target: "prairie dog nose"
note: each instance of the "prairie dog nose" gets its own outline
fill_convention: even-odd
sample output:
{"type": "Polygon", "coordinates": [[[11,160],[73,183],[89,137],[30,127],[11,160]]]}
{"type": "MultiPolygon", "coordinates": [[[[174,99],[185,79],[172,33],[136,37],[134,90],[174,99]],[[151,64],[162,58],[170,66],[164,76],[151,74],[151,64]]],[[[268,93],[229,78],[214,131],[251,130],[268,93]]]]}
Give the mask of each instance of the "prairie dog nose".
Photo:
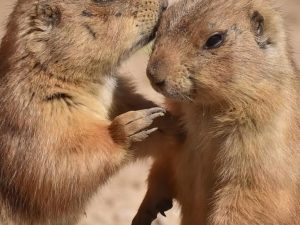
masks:
{"type": "Polygon", "coordinates": [[[147,75],[151,82],[155,85],[159,87],[161,87],[165,85],[166,76],[164,72],[162,71],[163,67],[162,69],[163,66],[161,61],[153,61],[155,62],[150,62],[147,68],[147,75]]]}
{"type": "Polygon", "coordinates": [[[162,81],[155,81],[155,83],[154,84],[159,87],[161,87],[165,86],[166,81],[164,80],[160,80],[162,81]]]}

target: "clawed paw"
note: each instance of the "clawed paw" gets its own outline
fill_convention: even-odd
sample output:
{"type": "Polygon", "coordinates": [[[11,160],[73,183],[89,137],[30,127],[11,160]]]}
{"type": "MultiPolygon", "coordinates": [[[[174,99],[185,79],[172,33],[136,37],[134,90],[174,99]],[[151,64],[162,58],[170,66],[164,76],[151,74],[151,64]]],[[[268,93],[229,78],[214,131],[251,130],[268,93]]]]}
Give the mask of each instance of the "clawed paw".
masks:
{"type": "Polygon", "coordinates": [[[173,207],[173,203],[171,199],[165,199],[156,204],[157,205],[153,208],[151,208],[140,210],[134,218],[132,222],[132,225],[151,225],[151,224],[157,217],[157,216],[159,213],[165,217],[167,217],[166,216],[165,212],[169,210],[173,207]]]}
{"type": "Polygon", "coordinates": [[[115,118],[112,122],[109,129],[112,137],[116,143],[121,144],[131,144],[135,142],[139,142],[145,140],[149,135],[157,130],[157,128],[150,128],[151,125],[156,118],[164,116],[166,112],[164,109],[157,107],[154,108],[146,109],[145,110],[133,111],[125,113],[115,118]]]}
{"type": "Polygon", "coordinates": [[[173,204],[172,200],[168,199],[166,199],[162,201],[157,204],[157,212],[158,212],[165,217],[166,217],[166,216],[165,212],[171,209],[172,209],[173,205],[173,204]]]}

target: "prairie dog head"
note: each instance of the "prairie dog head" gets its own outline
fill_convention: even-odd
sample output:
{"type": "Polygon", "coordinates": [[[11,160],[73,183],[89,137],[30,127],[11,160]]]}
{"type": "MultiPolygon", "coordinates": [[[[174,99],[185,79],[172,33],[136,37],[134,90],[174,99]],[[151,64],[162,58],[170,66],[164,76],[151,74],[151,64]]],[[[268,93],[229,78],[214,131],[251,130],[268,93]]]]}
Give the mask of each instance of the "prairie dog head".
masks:
{"type": "Polygon", "coordinates": [[[86,73],[109,71],[124,58],[128,56],[138,48],[149,42],[153,37],[154,31],[162,12],[167,6],[166,0],[62,0],[19,0],[15,10],[15,28],[10,28],[17,30],[20,40],[18,44],[25,47],[24,51],[34,56],[44,67],[53,66],[86,73]]]}
{"type": "Polygon", "coordinates": [[[260,100],[272,94],[274,90],[280,91],[284,85],[287,74],[291,74],[290,62],[286,45],[285,29],[279,16],[265,1],[247,0],[219,0],[215,1],[207,0],[198,1],[187,0],[171,6],[163,16],[147,71],[148,76],[154,88],[164,95],[175,100],[199,102],[204,105],[219,102],[237,102],[241,103],[260,100]]]}

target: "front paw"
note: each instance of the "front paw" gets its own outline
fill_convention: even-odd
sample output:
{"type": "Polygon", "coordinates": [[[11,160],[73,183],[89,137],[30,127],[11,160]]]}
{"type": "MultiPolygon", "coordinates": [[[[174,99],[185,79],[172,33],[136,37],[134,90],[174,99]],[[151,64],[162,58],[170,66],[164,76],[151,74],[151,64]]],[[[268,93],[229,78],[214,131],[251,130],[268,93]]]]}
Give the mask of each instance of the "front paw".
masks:
{"type": "Polygon", "coordinates": [[[146,210],[145,205],[143,205],[134,218],[132,222],[132,225],[151,225],[151,224],[157,217],[157,216],[159,213],[165,217],[166,217],[165,212],[169,210],[173,207],[173,201],[170,199],[164,199],[160,201],[156,204],[156,205],[152,207],[149,204],[147,209],[146,210]]]}
{"type": "Polygon", "coordinates": [[[143,110],[135,111],[131,111],[123,114],[115,118],[112,122],[109,128],[112,137],[115,142],[121,145],[130,145],[134,142],[139,142],[145,140],[149,135],[157,130],[157,128],[149,128],[153,122],[156,118],[164,116],[166,112],[164,109],[157,107],[143,110]]]}
{"type": "Polygon", "coordinates": [[[165,199],[161,201],[157,204],[156,209],[158,213],[159,213],[165,217],[166,217],[166,216],[165,212],[171,209],[172,209],[173,205],[173,201],[170,199],[165,199]]]}

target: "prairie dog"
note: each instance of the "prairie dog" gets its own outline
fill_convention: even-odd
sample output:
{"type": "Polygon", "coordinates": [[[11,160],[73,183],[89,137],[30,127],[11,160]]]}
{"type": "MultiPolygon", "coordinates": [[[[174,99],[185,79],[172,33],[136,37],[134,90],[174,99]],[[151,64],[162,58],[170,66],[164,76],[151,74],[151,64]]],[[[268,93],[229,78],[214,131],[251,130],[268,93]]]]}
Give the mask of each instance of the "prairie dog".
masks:
{"type": "MultiPolygon", "coordinates": [[[[7,32],[2,41],[0,49],[0,212],[1,225],[12,221],[19,225],[68,225],[75,224],[83,213],[86,204],[100,186],[119,168],[138,154],[132,144],[145,139],[157,129],[149,127],[155,118],[162,116],[165,112],[160,108],[153,108],[137,111],[132,111],[118,116],[117,112],[120,100],[115,99],[116,93],[120,92],[122,83],[114,77],[119,64],[136,50],[152,39],[160,16],[167,3],[159,0],[126,0],[122,1],[86,0],[79,1],[75,0],[18,0],[7,26],[7,32]],[[112,120],[112,114],[118,117],[112,120]]],[[[137,95],[123,93],[124,99],[137,95]]],[[[149,102],[143,102],[150,107],[154,106],[149,102]]]]}
{"type": "Polygon", "coordinates": [[[163,17],[148,67],[148,75],[154,88],[165,96],[174,109],[173,113],[181,113],[182,122],[187,132],[186,139],[182,151],[161,157],[155,164],[149,179],[149,190],[133,222],[134,225],[150,224],[158,212],[154,207],[167,199],[176,198],[182,207],[182,225],[300,225],[300,156],[299,75],[292,60],[287,41],[286,29],[282,18],[270,1],[252,0],[221,0],[215,1],[203,0],[201,1],[183,1],[169,8],[163,17]],[[157,179],[170,170],[170,179],[157,179]],[[165,193],[159,192],[161,188],[165,193]]]}

